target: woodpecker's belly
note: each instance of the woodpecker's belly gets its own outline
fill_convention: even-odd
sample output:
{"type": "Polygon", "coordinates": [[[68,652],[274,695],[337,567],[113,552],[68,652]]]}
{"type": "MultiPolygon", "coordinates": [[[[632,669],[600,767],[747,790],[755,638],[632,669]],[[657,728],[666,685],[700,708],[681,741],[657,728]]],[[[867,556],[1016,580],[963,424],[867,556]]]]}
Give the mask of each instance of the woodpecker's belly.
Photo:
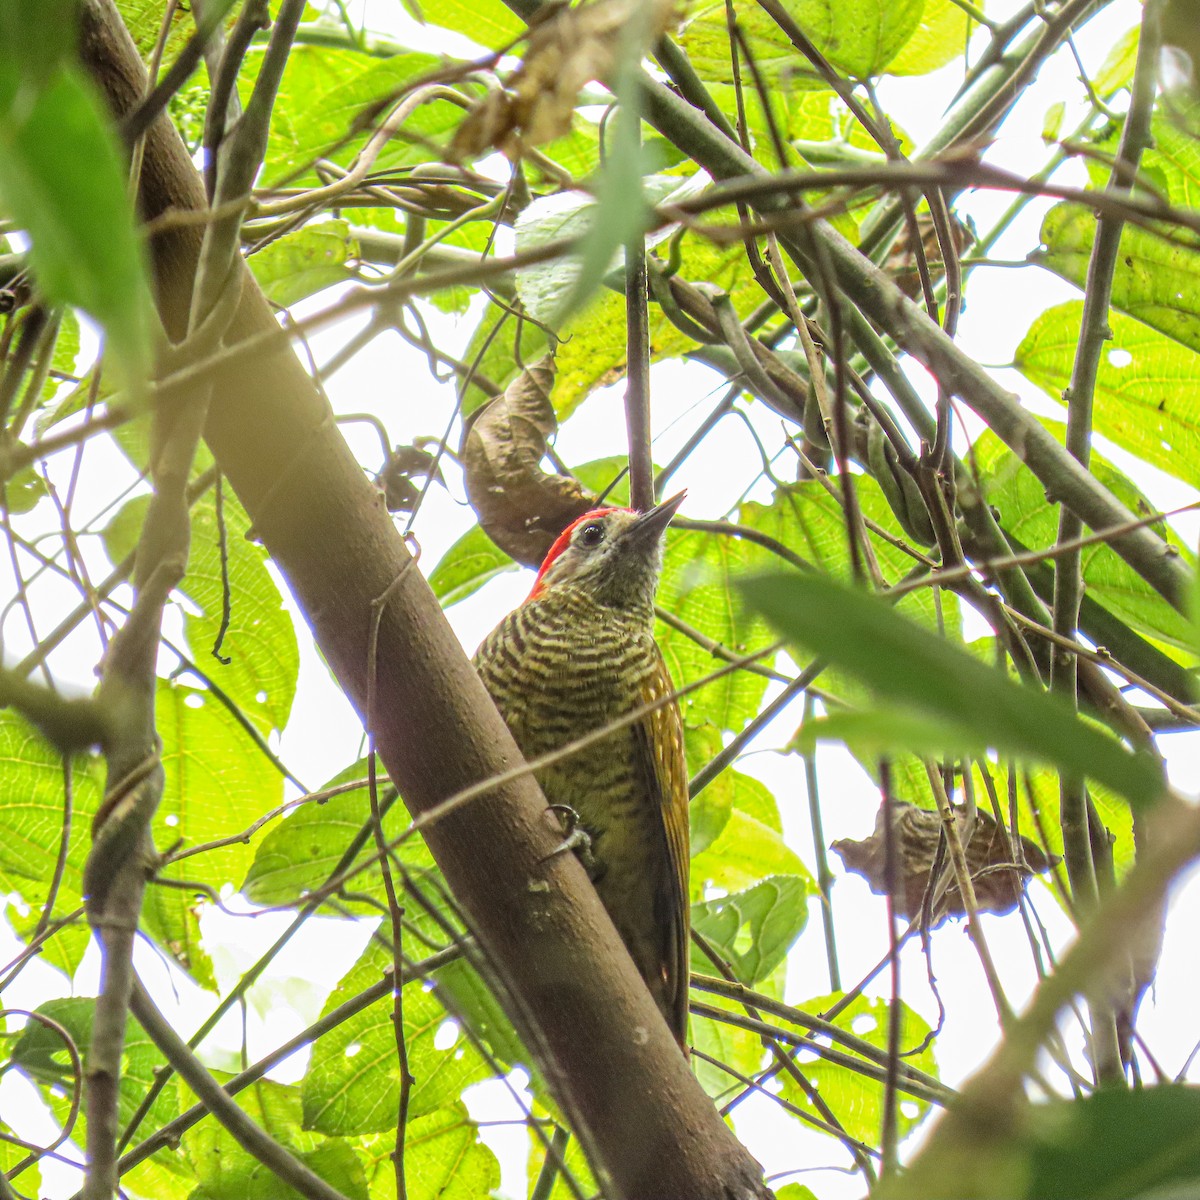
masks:
{"type": "MultiPolygon", "coordinates": [[[[608,617],[592,629],[577,623],[568,626],[569,639],[542,625],[534,604],[511,613],[480,647],[475,664],[527,760],[555,751],[647,703],[659,661],[650,629],[623,627],[608,617]]],[[[662,934],[656,900],[662,893],[669,864],[665,852],[659,787],[632,726],[626,726],[536,773],[548,801],[573,808],[590,840],[596,864],[595,887],[651,990],[662,995],[662,934]]]]}
{"type": "MultiPolygon", "coordinates": [[[[663,936],[657,902],[668,882],[665,877],[670,865],[665,855],[658,792],[648,777],[633,731],[627,727],[535,774],[549,803],[569,806],[578,815],[579,825],[589,836],[594,886],[642,975],[660,1002],[664,1003],[663,936]]],[[[617,697],[601,706],[603,688],[598,688],[574,710],[562,702],[545,705],[538,702],[519,704],[512,720],[500,702],[523,754],[530,759],[557,749],[598,728],[637,705],[622,705],[617,697]]],[[[570,686],[575,691],[588,692],[589,672],[574,672],[570,686]]]]}

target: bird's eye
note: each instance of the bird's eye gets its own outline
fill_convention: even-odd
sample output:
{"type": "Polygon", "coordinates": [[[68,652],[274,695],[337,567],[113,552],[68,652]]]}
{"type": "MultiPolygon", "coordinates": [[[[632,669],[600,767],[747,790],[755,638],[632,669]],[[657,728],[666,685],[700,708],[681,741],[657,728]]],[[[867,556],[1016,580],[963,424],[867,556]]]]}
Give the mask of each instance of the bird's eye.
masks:
{"type": "Polygon", "coordinates": [[[589,547],[595,547],[603,540],[605,533],[603,525],[598,523],[591,523],[582,528],[579,535],[579,540],[582,545],[589,547]]]}

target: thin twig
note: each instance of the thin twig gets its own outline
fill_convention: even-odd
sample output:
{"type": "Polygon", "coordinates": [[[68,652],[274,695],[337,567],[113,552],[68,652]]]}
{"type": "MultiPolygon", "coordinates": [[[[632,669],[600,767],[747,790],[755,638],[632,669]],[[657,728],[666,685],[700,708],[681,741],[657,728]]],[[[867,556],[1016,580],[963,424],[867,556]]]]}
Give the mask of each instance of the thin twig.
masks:
{"type": "Polygon", "coordinates": [[[346,1200],[344,1195],[325,1181],[255,1123],[199,1061],[162,1014],[139,982],[134,984],[131,999],[131,1010],[163,1055],[196,1095],[206,1109],[245,1151],[265,1166],[284,1184],[293,1188],[308,1200],[346,1200]]]}

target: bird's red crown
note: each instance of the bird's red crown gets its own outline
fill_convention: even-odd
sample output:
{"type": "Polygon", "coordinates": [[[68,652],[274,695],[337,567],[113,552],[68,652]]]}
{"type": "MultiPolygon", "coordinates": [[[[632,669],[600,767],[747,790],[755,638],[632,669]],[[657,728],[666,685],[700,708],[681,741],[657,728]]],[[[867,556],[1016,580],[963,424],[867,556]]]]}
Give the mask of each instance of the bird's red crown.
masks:
{"type": "Polygon", "coordinates": [[[568,547],[575,531],[584,524],[615,511],[634,511],[613,506],[591,510],[581,515],[567,526],[554,542],[547,553],[539,569],[532,590],[526,599],[526,603],[539,597],[544,591],[544,576],[552,565],[568,547]]]}

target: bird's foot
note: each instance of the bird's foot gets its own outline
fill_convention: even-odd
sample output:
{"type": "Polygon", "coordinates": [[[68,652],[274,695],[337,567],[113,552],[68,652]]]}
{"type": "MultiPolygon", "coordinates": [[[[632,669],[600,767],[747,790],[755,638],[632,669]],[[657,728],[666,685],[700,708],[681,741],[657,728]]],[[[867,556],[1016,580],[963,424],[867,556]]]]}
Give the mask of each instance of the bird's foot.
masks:
{"type": "Polygon", "coordinates": [[[560,818],[565,839],[541,861],[543,861],[565,852],[573,852],[587,871],[590,879],[594,882],[603,874],[603,867],[593,852],[592,836],[581,826],[579,814],[570,806],[561,804],[548,805],[548,810],[560,818]]]}

